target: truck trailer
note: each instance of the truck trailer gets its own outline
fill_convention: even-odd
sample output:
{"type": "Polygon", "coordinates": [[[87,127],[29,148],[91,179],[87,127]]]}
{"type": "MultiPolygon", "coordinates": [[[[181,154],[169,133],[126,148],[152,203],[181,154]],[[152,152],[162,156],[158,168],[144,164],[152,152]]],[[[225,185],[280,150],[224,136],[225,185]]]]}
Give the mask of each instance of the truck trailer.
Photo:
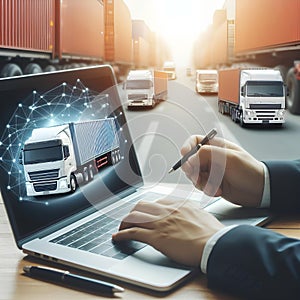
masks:
{"type": "Polygon", "coordinates": [[[123,0],[45,0],[41,1],[29,0],[25,1],[12,0],[8,1],[1,1],[0,18],[1,27],[0,34],[0,77],[8,77],[29,74],[101,64],[111,64],[117,72],[126,74],[132,65],[132,21],[128,8],[123,0]]]}
{"type": "Polygon", "coordinates": [[[120,154],[119,141],[114,118],[108,118],[82,122],[72,123],[44,128],[39,128],[33,129],[31,136],[25,141],[22,153],[21,162],[24,168],[27,196],[38,196],[71,192],[74,192],[79,184],[86,183],[93,180],[94,176],[103,166],[116,164],[121,158],[120,154]]]}
{"type": "Polygon", "coordinates": [[[152,108],[161,101],[166,100],[168,95],[168,74],[162,71],[140,70],[131,70],[128,75],[124,86],[126,97],[127,104],[127,108],[130,109],[136,107],[150,107],[152,108]]]}
{"type": "Polygon", "coordinates": [[[242,127],[248,124],[275,124],[282,125],[285,121],[285,107],[286,89],[279,70],[276,70],[264,68],[242,69],[238,68],[224,69],[219,70],[219,81],[218,104],[218,109],[221,114],[229,114],[234,122],[239,122],[242,127]]]}

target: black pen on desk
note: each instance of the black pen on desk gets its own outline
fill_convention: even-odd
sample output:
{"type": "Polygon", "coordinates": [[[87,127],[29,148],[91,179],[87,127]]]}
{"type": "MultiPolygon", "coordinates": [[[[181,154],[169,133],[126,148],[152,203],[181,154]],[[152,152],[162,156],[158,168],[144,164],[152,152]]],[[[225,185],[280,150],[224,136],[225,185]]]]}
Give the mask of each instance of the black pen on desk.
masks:
{"type": "Polygon", "coordinates": [[[190,157],[194,154],[200,149],[202,145],[207,144],[209,140],[211,140],[217,133],[216,129],[213,129],[208,132],[208,133],[199,144],[198,144],[190,151],[183,156],[168,172],[169,173],[171,173],[176,170],[184,164],[188,159],[190,157]]]}
{"type": "Polygon", "coordinates": [[[94,293],[113,294],[119,292],[123,292],[124,290],[122,287],[106,282],[86,277],[74,274],[67,271],[57,269],[38,266],[25,266],[23,269],[26,274],[35,278],[58,284],[64,284],[68,286],[80,289],[94,293]]]}

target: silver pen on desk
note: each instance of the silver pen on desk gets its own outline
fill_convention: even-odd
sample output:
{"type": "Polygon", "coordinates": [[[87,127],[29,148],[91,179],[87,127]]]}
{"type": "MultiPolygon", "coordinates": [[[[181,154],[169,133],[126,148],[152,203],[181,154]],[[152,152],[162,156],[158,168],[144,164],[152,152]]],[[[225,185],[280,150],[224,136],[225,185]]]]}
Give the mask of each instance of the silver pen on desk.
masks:
{"type": "Polygon", "coordinates": [[[98,280],[91,278],[70,273],[69,271],[62,270],[58,269],[39,266],[25,266],[23,269],[26,274],[35,278],[47,281],[58,284],[64,284],[70,287],[76,288],[95,293],[99,293],[112,294],[119,292],[123,292],[124,290],[122,287],[103,281],[98,280]]]}
{"type": "Polygon", "coordinates": [[[199,144],[198,144],[190,151],[183,156],[168,172],[168,173],[172,173],[173,172],[183,165],[188,159],[190,157],[194,154],[200,149],[202,145],[207,144],[209,140],[211,140],[217,133],[216,129],[213,129],[208,132],[208,133],[199,144]]]}

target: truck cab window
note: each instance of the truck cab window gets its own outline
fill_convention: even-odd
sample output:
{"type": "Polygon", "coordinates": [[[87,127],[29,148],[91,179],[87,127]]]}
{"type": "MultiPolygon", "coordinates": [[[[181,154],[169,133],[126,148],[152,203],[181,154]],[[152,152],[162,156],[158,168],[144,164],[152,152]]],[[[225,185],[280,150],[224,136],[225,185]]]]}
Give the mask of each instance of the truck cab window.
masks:
{"type": "Polygon", "coordinates": [[[284,95],[283,83],[281,82],[270,82],[266,83],[260,82],[261,83],[252,82],[248,82],[247,85],[247,96],[250,97],[283,97],[284,95]]]}

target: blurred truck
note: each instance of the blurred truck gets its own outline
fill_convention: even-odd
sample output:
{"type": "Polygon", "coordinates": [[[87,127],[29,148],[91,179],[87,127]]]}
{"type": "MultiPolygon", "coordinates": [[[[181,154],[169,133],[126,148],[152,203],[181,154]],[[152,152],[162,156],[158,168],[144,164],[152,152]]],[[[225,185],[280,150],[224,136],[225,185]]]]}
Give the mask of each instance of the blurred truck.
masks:
{"type": "Polygon", "coordinates": [[[161,71],[137,70],[130,71],[124,84],[125,91],[127,103],[127,108],[130,109],[136,107],[150,107],[152,108],[161,101],[167,99],[168,93],[168,73],[161,71]]]}
{"type": "Polygon", "coordinates": [[[132,26],[130,13],[123,0],[45,0],[41,1],[29,0],[25,1],[12,0],[8,1],[1,1],[0,18],[1,27],[0,34],[0,77],[6,77],[72,68],[98,64],[109,63],[120,73],[126,74],[132,65],[132,26]]]}
{"type": "Polygon", "coordinates": [[[165,61],[163,67],[163,71],[167,72],[168,74],[169,81],[170,80],[175,80],[177,78],[176,71],[176,67],[174,62],[172,61],[165,61]]]}
{"type": "Polygon", "coordinates": [[[38,196],[61,193],[74,192],[80,183],[86,183],[93,180],[94,176],[103,166],[119,162],[121,158],[120,154],[119,143],[115,122],[113,118],[108,118],[82,122],[72,123],[45,128],[39,128],[33,129],[31,137],[25,141],[22,153],[21,163],[23,163],[26,182],[26,190],[28,196],[38,196]]]}
{"type": "Polygon", "coordinates": [[[286,90],[279,70],[268,69],[266,68],[241,69],[239,68],[235,69],[223,69],[219,70],[219,81],[218,104],[218,109],[221,114],[229,114],[234,122],[239,122],[242,127],[248,124],[277,124],[282,125],[285,121],[285,104],[286,90]]]}
{"type": "Polygon", "coordinates": [[[196,92],[201,94],[202,93],[218,93],[218,74],[217,70],[205,69],[201,69],[203,70],[196,70],[196,92]]]}

